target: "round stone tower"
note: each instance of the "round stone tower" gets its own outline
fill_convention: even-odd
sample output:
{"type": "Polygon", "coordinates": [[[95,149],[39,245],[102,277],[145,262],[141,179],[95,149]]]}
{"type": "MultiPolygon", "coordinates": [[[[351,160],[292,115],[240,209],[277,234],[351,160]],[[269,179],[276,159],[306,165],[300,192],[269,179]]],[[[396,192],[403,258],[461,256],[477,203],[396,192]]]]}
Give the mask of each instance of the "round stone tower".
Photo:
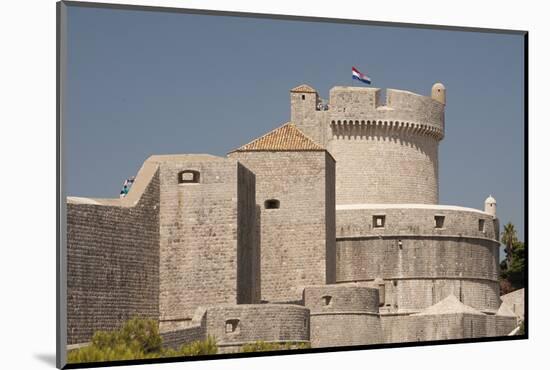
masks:
{"type": "Polygon", "coordinates": [[[329,129],[327,147],[336,160],[336,204],[377,204],[398,203],[437,204],[439,192],[438,185],[438,146],[444,135],[444,127],[445,87],[440,82],[432,86],[432,96],[423,96],[411,92],[391,89],[386,90],[386,100],[382,99],[380,89],[357,87],[335,87],[331,89],[328,113],[329,129]]]}

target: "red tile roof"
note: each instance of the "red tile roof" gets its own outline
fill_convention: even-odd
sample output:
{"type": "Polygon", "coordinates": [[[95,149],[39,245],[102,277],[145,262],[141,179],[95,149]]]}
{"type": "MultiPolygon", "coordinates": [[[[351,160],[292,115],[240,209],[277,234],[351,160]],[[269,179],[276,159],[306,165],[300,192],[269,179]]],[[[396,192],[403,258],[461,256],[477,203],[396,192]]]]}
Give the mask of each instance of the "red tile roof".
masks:
{"type": "Polygon", "coordinates": [[[235,150],[235,152],[242,151],[324,151],[325,149],[306,136],[293,123],[289,122],[270,132],[235,150]]]}

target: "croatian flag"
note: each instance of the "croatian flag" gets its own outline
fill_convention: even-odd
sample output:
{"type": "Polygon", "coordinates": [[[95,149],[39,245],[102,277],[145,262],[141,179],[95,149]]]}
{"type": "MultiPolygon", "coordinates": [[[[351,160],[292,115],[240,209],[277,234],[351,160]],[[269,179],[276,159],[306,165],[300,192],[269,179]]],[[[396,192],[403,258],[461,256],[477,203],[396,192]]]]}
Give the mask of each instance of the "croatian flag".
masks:
{"type": "Polygon", "coordinates": [[[360,72],[354,67],[352,67],[352,78],[360,81],[367,84],[371,84],[371,79],[366,75],[360,72]]]}

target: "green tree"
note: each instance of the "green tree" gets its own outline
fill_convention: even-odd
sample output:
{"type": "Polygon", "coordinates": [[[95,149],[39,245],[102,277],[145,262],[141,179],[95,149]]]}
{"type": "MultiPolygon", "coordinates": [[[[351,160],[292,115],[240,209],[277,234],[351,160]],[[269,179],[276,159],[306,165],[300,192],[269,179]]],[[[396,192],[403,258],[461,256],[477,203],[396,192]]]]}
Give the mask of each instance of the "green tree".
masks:
{"type": "Polygon", "coordinates": [[[179,349],[165,348],[162,347],[162,338],[159,333],[157,321],[151,319],[135,318],[126,322],[123,327],[115,331],[99,331],[94,333],[91,344],[85,347],[69,351],[68,354],[68,363],[74,363],[108,361],[127,360],[166,357],[217,354],[217,346],[214,338],[210,337],[202,341],[198,341],[183,345],[179,349]]]}
{"type": "Polygon", "coordinates": [[[523,288],[525,283],[525,244],[518,240],[516,231],[514,225],[509,222],[504,227],[501,237],[501,242],[505,245],[506,259],[500,263],[501,271],[501,288],[503,295],[514,290],[523,288]]]}
{"type": "Polygon", "coordinates": [[[525,273],[525,243],[518,241],[513,243],[511,256],[510,263],[507,269],[507,278],[515,289],[519,289],[524,287],[525,273]]]}
{"type": "Polygon", "coordinates": [[[514,225],[509,221],[504,227],[501,237],[501,241],[505,246],[506,260],[507,266],[510,266],[511,261],[512,257],[512,248],[514,243],[518,241],[517,238],[517,233],[514,225]]]}

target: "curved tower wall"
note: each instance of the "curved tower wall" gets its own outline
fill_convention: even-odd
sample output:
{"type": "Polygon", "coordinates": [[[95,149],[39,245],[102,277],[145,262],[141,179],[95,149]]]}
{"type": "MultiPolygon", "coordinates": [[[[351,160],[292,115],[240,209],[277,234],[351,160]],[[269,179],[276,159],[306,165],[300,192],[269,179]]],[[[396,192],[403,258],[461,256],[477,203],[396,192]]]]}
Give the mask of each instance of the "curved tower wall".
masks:
{"type": "Polygon", "coordinates": [[[309,310],[303,306],[284,304],[245,304],[241,305],[219,305],[207,308],[206,321],[206,334],[215,338],[220,353],[239,352],[243,345],[259,341],[278,343],[308,343],[310,338],[309,333],[309,310]]]}
{"type": "Polygon", "coordinates": [[[386,103],[381,100],[380,89],[351,87],[335,87],[330,91],[329,128],[327,147],[336,160],[336,204],[387,203],[411,203],[438,204],[438,145],[444,134],[444,104],[431,98],[404,91],[388,89],[386,103]]]}
{"type": "Polygon", "coordinates": [[[410,205],[403,204],[394,206],[384,205],[359,207],[347,206],[337,206],[336,281],[340,283],[358,282],[368,286],[379,287],[379,280],[383,279],[385,296],[381,298],[385,306],[380,312],[412,312],[424,309],[453,294],[464,303],[481,311],[495,313],[499,306],[499,249],[497,225],[498,221],[485,212],[459,207],[410,205]],[[384,227],[374,227],[374,218],[384,217],[384,227]],[[436,225],[436,217],[443,218],[442,224],[436,225]]]}
{"type": "Polygon", "coordinates": [[[324,286],[313,286],[304,288],[303,297],[304,304],[310,311],[310,334],[311,346],[315,348],[341,346],[374,344],[383,342],[383,338],[380,319],[378,315],[379,301],[378,289],[357,286],[343,285],[326,285],[324,286]]]}

